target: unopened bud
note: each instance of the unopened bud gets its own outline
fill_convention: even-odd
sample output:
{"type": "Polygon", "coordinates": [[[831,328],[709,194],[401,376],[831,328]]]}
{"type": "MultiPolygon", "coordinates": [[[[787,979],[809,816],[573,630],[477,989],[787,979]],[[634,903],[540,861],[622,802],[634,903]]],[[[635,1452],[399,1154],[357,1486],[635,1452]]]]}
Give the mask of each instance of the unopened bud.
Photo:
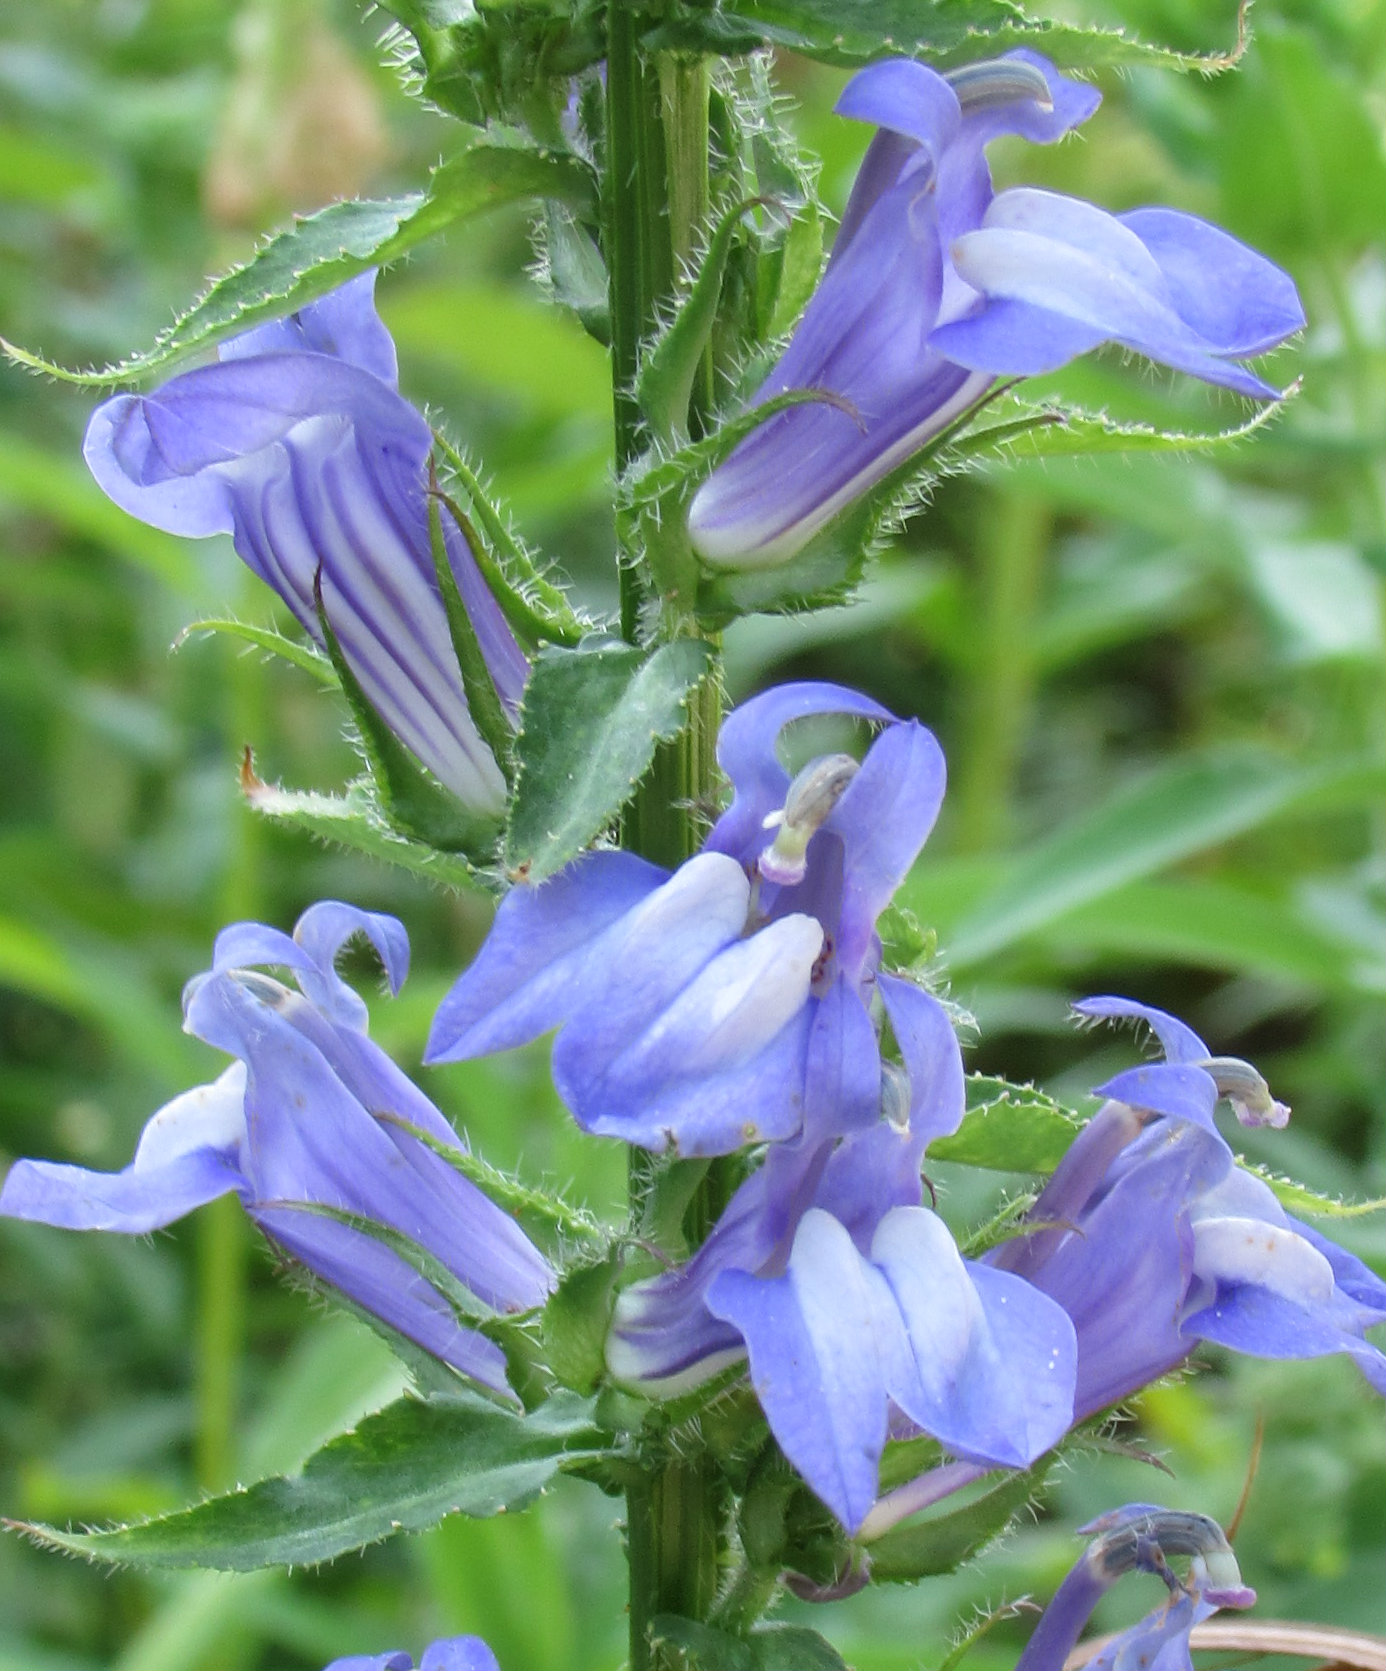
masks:
{"type": "Polygon", "coordinates": [[[810,840],[826,821],[860,767],[858,762],[847,754],[836,754],[817,758],[804,767],[791,782],[784,807],[766,818],[763,827],[776,829],[775,841],[759,856],[759,870],[766,880],[779,885],[795,885],[803,880],[806,869],[806,852],[810,840]]]}

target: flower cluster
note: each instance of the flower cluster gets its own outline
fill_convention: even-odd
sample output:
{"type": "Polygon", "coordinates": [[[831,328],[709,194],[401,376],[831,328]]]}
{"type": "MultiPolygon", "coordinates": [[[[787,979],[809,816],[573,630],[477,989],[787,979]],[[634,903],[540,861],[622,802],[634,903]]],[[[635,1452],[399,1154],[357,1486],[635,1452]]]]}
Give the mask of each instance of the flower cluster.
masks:
{"type": "Polygon", "coordinates": [[[1266,1358],[1304,1358],[1340,1352],[1351,1357],[1376,1390],[1386,1395],[1386,1356],[1364,1338],[1364,1330],[1386,1320],[1386,1285],[1356,1258],[1284,1211],[1268,1185],[1240,1167],[1212,1121],[1215,1103],[1225,1095],[1245,1123],[1283,1124],[1289,1111],[1271,1098],[1263,1080],[1243,1061],[1213,1057],[1198,1035],[1162,1011],[1124,1000],[1098,997],[1075,1006],[1087,1018],[1133,1018],[1149,1025],[1165,1051],[1165,1060],[1128,1071],[1096,1089],[1109,1100],[1080,1135],[1032,1209],[1031,1219],[1046,1227],[993,1251],[989,1262],[1023,1276],[1062,1305],[1078,1329],[1077,1419],[1101,1410],[1183,1362],[1200,1339],[1266,1358]]]}
{"type": "Polygon", "coordinates": [[[554,1283],[550,1266],[515,1223],[451,1163],[463,1146],[443,1116],[368,1036],[366,1005],[335,971],[336,956],[349,937],[364,935],[381,959],[393,992],[408,972],[408,940],[398,920],[328,900],[306,910],[291,937],[259,923],[232,924],[217,937],[212,970],[191,980],[184,994],[185,1030],[237,1059],[215,1082],[181,1094],[149,1119],[130,1166],[115,1175],[44,1161],[18,1160],[0,1192],[0,1213],[66,1228],[141,1233],[163,1227],[210,1200],[234,1192],[258,1227],[282,1250],[383,1323],[497,1393],[510,1398],[504,1355],[492,1339],[462,1323],[446,1288],[455,1283],[471,1297],[473,1312],[520,1312],[542,1304],[554,1283]],[[259,971],[267,965],[292,971],[297,992],[259,971]]]}
{"type": "Polygon", "coordinates": [[[838,102],[839,114],[877,126],[851,195],[826,274],[753,406],[795,389],[820,390],[837,398],[780,411],[742,441],[693,498],[688,524],[695,550],[711,566],[756,567],[787,560],[848,505],[961,419],[1003,378],[1045,373],[1108,341],[1252,398],[1275,398],[1276,389],[1236,362],[1264,353],[1304,326],[1293,280],[1255,252],[1193,215],[1156,207],[1113,216],[1089,203],[1028,187],[993,193],[985,152],[989,142],[1007,133],[1049,144],[1087,120],[1101,101],[1096,89],[1062,76],[1040,55],[1021,50],[945,76],[914,60],[882,60],[857,73],[838,102]]]}
{"type": "MultiPolygon", "coordinates": [[[[374,273],[367,273],[287,318],[258,327],[221,345],[218,362],[179,375],[149,395],[119,395],[98,408],[88,427],[84,456],[99,485],[122,508],[155,527],[192,538],[230,532],[239,555],[280,597],[307,632],[322,643],[325,625],[364,696],[395,736],[471,811],[498,817],[505,805],[505,781],[469,710],[433,555],[426,470],[433,440],[426,421],[398,392],[395,346],[373,307],[374,273]]],[[[444,509],[439,519],[447,560],[500,702],[513,718],[529,667],[455,522],[444,509]]]]}

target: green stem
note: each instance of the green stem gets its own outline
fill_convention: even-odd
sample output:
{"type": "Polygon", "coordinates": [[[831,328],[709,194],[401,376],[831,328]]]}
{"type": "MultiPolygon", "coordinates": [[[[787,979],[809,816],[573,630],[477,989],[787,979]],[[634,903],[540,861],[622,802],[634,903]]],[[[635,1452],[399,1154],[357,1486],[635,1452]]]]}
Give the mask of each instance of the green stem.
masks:
{"type": "MultiPolygon", "coordinates": [[[[674,265],[669,233],[663,121],[657,69],[636,51],[637,18],[626,0],[612,0],[608,7],[605,251],[609,275],[616,468],[620,473],[643,452],[647,439],[634,392],[641,344],[655,328],[658,302],[672,293],[674,265]]],[[[623,554],[620,582],[622,635],[630,642],[636,639],[646,587],[628,552],[623,554]]]]}
{"type": "MultiPolygon", "coordinates": [[[[247,1225],[238,1201],[229,1195],[207,1205],[197,1216],[197,1308],[195,1324],[195,1466],[198,1485],[208,1493],[224,1489],[235,1480],[236,1423],[241,1359],[244,1348],[247,1276],[250,1243],[247,1225]]],[[[223,922],[253,918],[259,909],[262,835],[260,823],[246,805],[238,804],[230,809],[229,858],[218,901],[223,922]]],[[[228,740],[233,752],[261,735],[265,710],[264,671],[259,658],[238,655],[229,660],[228,740]]],[[[240,591],[248,614],[250,602],[260,600],[260,587],[247,570],[240,591]]]]}
{"type": "MultiPolygon", "coordinates": [[[[640,349],[674,295],[680,262],[691,258],[705,223],[708,200],[707,76],[703,63],[666,54],[658,62],[642,57],[636,46],[638,18],[624,0],[610,0],[608,18],[605,240],[610,287],[616,462],[624,470],[649,444],[633,393],[640,349]]],[[[720,1471],[706,1451],[668,1453],[657,1435],[650,1434],[650,1462],[627,1491],[627,1548],[630,1576],[630,1671],[664,1671],[672,1662],[650,1643],[650,1622],[663,1612],[703,1621],[715,1605],[725,1544],[726,1494],[720,1471]]],[[[623,837],[628,848],[672,869],[698,850],[718,778],[714,750],[720,716],[721,684],[714,674],[699,690],[683,734],[659,749],[625,819],[623,837]]],[[[629,546],[622,552],[621,625],[626,640],[636,642],[649,596],[640,566],[642,554],[629,546]]],[[[685,1224],[695,1240],[704,1236],[727,1192],[726,1167],[714,1163],[689,1209],[685,1224]]],[[[637,1222],[655,1162],[644,1151],[632,1150],[629,1177],[632,1216],[637,1222]]],[[[659,621],[665,633],[689,630],[690,622],[659,621]]]]}
{"type": "Polygon", "coordinates": [[[244,1336],[247,1241],[245,1221],[237,1198],[227,1195],[200,1209],[197,1228],[197,1283],[195,1404],[196,1410],[195,1472],[199,1488],[210,1493],[225,1489],[235,1478],[235,1432],[240,1360],[244,1336]]]}
{"type": "Polygon", "coordinates": [[[976,649],[968,682],[964,740],[958,751],[960,767],[956,793],[955,845],[965,853],[994,851],[1008,838],[1015,773],[1030,718],[1036,674],[1034,642],[1047,551],[1052,531],[1052,516],[1043,502],[1023,492],[1005,491],[996,496],[982,517],[975,596],[976,649]]]}

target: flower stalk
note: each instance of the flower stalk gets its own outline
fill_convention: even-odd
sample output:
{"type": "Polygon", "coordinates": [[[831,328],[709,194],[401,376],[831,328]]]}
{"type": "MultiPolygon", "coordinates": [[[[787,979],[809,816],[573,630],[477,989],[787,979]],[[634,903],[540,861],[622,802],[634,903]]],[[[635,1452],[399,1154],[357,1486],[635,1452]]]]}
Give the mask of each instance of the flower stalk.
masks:
{"type": "MultiPolygon", "coordinates": [[[[644,450],[649,440],[634,393],[641,347],[675,292],[680,264],[691,257],[706,219],[709,198],[707,74],[703,61],[665,54],[649,59],[636,48],[636,17],[620,4],[608,7],[606,231],[612,329],[613,405],[617,470],[625,470],[644,450]]],[[[627,1488],[627,1548],[630,1588],[630,1665],[633,1671],[664,1671],[666,1651],[651,1641],[650,1623],[662,1612],[706,1620],[716,1600],[724,1539],[725,1493],[715,1465],[706,1452],[655,1461],[627,1488]]],[[[715,675],[704,681],[690,706],[688,726],[676,740],[661,747],[624,820],[622,844],[645,858],[674,868],[697,851],[717,777],[714,749],[721,716],[721,683],[715,675]]],[[[651,601],[639,550],[626,548],[621,555],[621,631],[629,642],[639,640],[644,609],[651,601]]],[[[727,1191],[721,1164],[712,1164],[684,1220],[696,1237],[707,1232],[727,1191]]],[[[632,1215],[637,1218],[651,1182],[651,1156],[632,1147],[629,1181],[632,1215]]],[[[711,359],[694,395],[694,408],[711,398],[711,359]]]]}

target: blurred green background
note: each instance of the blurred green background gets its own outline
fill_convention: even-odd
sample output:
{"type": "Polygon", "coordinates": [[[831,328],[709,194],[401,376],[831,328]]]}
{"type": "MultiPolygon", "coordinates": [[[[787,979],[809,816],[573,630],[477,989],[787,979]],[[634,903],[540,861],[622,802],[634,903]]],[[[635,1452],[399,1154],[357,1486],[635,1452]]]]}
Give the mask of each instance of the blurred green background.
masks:
{"type": "MultiPolygon", "coordinates": [[[[1076,1036],[1063,1019],[1070,997],[1111,989],[1176,1009],[1224,1052],[1253,1058],[1296,1113],[1288,1132],[1243,1135],[1247,1150],[1322,1190],[1359,1197],[1386,1192],[1383,571],[1386,567],[1386,5],[1380,0],[1262,0],[1243,70],[1227,77],[1108,76],[1100,115],[1060,150],[1001,150],[996,170],[1123,208],[1158,200],[1209,215],[1291,268],[1305,296],[1311,328],[1270,370],[1304,390],[1275,425],[1226,452],[1039,465],[947,481],[846,612],[740,623],[727,637],[731,694],[808,673],[856,684],[936,728],[952,762],[948,811],[907,889],[908,904],[938,932],[952,996],[978,1018],[968,1057],[978,1069],[1040,1079],[1072,1099],[1133,1052],[1130,1041],[1076,1036]]],[[[309,900],[335,894],[406,918],[415,970],[400,1000],[376,1006],[375,1033],[414,1071],[434,1004],[485,928],[488,907],[257,824],[237,800],[236,760],[251,742],[262,774],[297,787],[338,788],[354,770],[340,708],[300,674],[203,637],[169,650],[188,621],[229,611],[269,623],[276,607],[222,543],[185,544],[128,521],[87,480],[78,449],[91,397],[2,370],[0,394],[0,1159],[27,1153],[118,1168],[150,1110],[218,1064],[177,1030],[178,994],[224,920],[250,914],[287,926],[309,900]]],[[[375,46],[381,24],[342,0],[1,0],[0,27],[0,332],[69,364],[104,362],[145,344],[211,273],[249,252],[257,235],[337,195],[405,190],[465,135],[404,98],[375,46]]],[[[0,1221],[0,1513],[79,1521],[143,1514],[278,1468],[398,1390],[401,1376],[370,1334],[281,1282],[225,1203],[151,1242],[75,1236],[0,1221]]],[[[523,1517],[444,1526],[319,1572],[158,1580],[83,1569],[10,1538],[0,1544],[0,1671],[315,1671],[329,1658],[480,1630],[510,1671],[616,1667],[625,1634],[617,1504],[568,1484],[523,1517]]],[[[1148,1392],[1123,1436],[1163,1454],[1173,1476],[1097,1451],[1056,1474],[1044,1514],[963,1575],[809,1612],[863,1671],[937,1666],[957,1618],[1058,1582],[1082,1518],[1134,1497],[1232,1515],[1261,1416],[1267,1444],[1237,1546],[1264,1613],[1385,1628],[1386,1470],[1380,1408],[1346,1360],[1276,1367],[1205,1354],[1208,1374],[1148,1392]]],[[[527,278],[526,218],[503,214],[430,248],[380,283],[408,391],[480,454],[528,535],[568,566],[592,605],[611,602],[606,356],[527,278]]],[[[542,1051],[424,1074],[426,1088],[490,1156],[614,1208],[625,1169],[619,1147],[579,1138],[552,1098],[542,1051]]],[[[1237,401],[1106,354],[1049,381],[1083,405],[1206,431],[1241,420],[1237,401]]],[[[828,115],[840,77],[788,60],[778,73],[839,209],[867,134],[828,115]]],[[[1235,33],[1230,3],[1121,0],[1081,12],[1185,48],[1218,49],[1235,33]]],[[[1332,1232],[1381,1268],[1380,1218],[1338,1221],[1332,1232]]],[[[1010,1665],[1026,1626],[1003,1626],[974,1651],[978,1669],[1010,1665]]],[[[973,1183],[940,1179],[955,1224],[982,1208],[973,1183]]],[[[1156,1598],[1133,1587],[1109,1617],[1128,1618],[1156,1598]]]]}

